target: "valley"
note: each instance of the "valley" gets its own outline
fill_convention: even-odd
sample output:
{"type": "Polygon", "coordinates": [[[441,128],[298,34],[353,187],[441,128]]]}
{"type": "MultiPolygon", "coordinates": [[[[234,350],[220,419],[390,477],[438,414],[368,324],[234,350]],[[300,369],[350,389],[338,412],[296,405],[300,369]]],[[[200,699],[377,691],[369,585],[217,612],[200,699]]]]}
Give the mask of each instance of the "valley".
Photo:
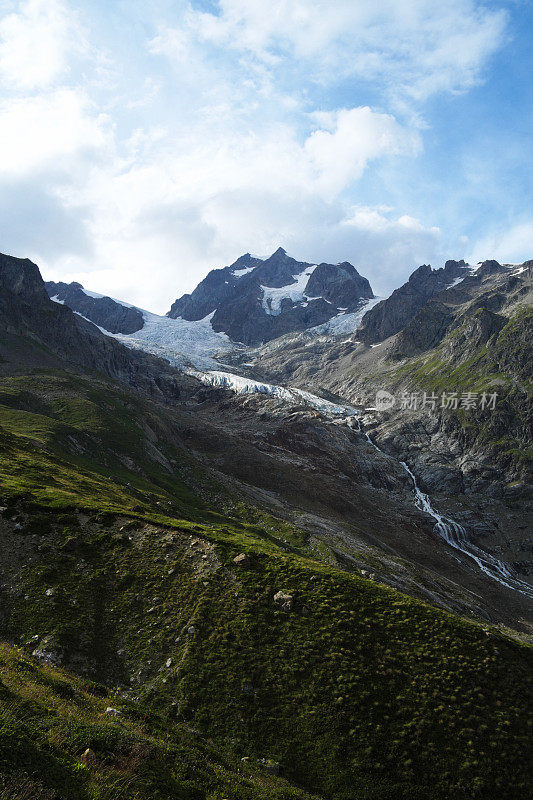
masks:
{"type": "MultiPolygon", "coordinates": [[[[214,309],[199,307],[197,321],[158,316],[139,310],[144,326],[130,333],[105,330],[131,318],[100,296],[78,287],[73,295],[44,283],[31,261],[0,257],[0,350],[1,602],[3,735],[0,739],[0,785],[7,796],[24,780],[30,797],[111,798],[123,796],[218,800],[226,798],[468,798],[496,790],[501,798],[528,798],[530,777],[526,753],[531,703],[531,551],[524,548],[531,511],[527,464],[521,455],[531,409],[520,399],[530,380],[528,346],[530,267],[463,271],[463,281],[443,289],[439,272],[432,301],[424,291],[408,313],[426,314],[428,301],[443,305],[448,324],[431,335],[431,347],[400,359],[394,356],[410,323],[375,348],[364,342],[365,323],[383,301],[358,298],[352,330],[334,331],[350,307],[339,295],[327,321],[249,346],[213,329],[214,309]],[[375,407],[378,388],[400,394],[420,379],[420,391],[448,391],[442,369],[430,370],[439,354],[458,390],[501,391],[502,403],[473,417],[447,412],[375,407]],[[502,427],[512,443],[509,454],[493,442],[502,427]],[[494,310],[479,313],[480,299],[487,295],[494,310]],[[466,357],[468,378],[458,383],[466,357]]],[[[301,287],[278,306],[283,324],[294,325],[293,306],[308,303],[301,287]]],[[[279,253],[273,262],[282,283],[284,258],[279,253]]],[[[425,323],[415,326],[426,343],[425,323]]]]}

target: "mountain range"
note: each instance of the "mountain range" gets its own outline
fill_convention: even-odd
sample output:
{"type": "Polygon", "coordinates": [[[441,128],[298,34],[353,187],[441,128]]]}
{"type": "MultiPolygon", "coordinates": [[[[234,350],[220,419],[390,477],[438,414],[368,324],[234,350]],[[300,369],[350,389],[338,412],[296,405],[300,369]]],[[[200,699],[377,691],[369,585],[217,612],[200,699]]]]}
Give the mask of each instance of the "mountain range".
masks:
{"type": "Polygon", "coordinates": [[[297,262],[281,248],[265,260],[248,255],[208,275],[191,294],[176,300],[165,318],[73,284],[43,282],[38,267],[29,260],[0,255],[0,541],[1,727],[0,784],[5,796],[51,798],[327,798],[331,800],[492,797],[527,800],[532,778],[527,753],[531,700],[532,579],[531,406],[532,261],[518,265],[449,261],[439,270],[423,264],[389,298],[375,298],[369,282],[352,265],[297,262]]]}

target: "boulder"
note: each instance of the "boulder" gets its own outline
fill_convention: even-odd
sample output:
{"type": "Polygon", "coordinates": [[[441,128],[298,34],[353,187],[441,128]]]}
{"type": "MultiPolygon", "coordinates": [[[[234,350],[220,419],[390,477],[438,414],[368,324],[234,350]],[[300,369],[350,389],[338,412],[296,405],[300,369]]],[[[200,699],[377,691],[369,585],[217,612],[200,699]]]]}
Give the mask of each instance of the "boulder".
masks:
{"type": "Polygon", "coordinates": [[[293,595],[282,591],[279,591],[274,594],[274,602],[281,607],[282,611],[289,612],[293,609],[294,599],[293,595]]]}

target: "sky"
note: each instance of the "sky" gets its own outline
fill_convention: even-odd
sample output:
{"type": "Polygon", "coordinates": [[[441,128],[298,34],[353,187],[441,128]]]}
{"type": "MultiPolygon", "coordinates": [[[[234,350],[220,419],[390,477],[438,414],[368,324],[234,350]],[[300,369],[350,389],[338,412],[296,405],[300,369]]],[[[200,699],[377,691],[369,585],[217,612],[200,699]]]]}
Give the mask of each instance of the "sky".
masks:
{"type": "Polygon", "coordinates": [[[370,280],[376,294],[385,294],[403,282],[420,263],[442,266],[447,258],[517,262],[533,258],[532,36],[533,3],[528,0],[481,2],[474,0],[249,0],[29,0],[0,2],[0,251],[35,260],[47,280],[79,281],[86,287],[164,314],[176,297],[194,288],[210,269],[230,264],[246,251],[264,257],[281,246],[300,261],[352,262],[370,280]]]}

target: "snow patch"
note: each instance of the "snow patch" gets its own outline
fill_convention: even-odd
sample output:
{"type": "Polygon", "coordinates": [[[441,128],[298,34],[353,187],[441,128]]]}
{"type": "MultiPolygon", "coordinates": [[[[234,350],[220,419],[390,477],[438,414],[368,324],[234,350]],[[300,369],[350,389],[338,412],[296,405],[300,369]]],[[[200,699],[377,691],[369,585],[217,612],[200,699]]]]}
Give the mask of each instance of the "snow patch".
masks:
{"type": "Polygon", "coordinates": [[[273,316],[278,316],[281,312],[281,304],[283,299],[289,299],[294,303],[298,303],[311,300],[316,300],[322,298],[313,298],[305,296],[305,291],[309,278],[318,265],[308,267],[300,273],[294,276],[295,282],[283,287],[273,287],[261,286],[263,293],[262,306],[266,313],[273,316]]]}
{"type": "Polygon", "coordinates": [[[244,268],[237,270],[232,271],[233,276],[237,278],[240,278],[256,269],[256,267],[250,267],[248,268],[244,268]]]}
{"type": "Polygon", "coordinates": [[[466,276],[462,275],[454,279],[451,283],[447,285],[446,289],[450,289],[456,286],[463,281],[466,276]]]}
{"type": "Polygon", "coordinates": [[[319,335],[324,334],[328,334],[336,336],[355,332],[360,327],[363,316],[372,308],[384,298],[376,297],[365,302],[357,311],[349,313],[345,310],[333,317],[327,322],[315,327],[307,329],[307,333],[315,334],[319,335]]]}
{"type": "Polygon", "coordinates": [[[466,265],[467,274],[463,273],[447,285],[447,289],[450,289],[456,286],[460,283],[467,277],[469,277],[475,274],[479,268],[479,265],[473,267],[469,265],[466,265]]]}
{"type": "Polygon", "coordinates": [[[528,266],[518,265],[510,265],[513,272],[515,276],[517,276],[527,271],[528,270],[528,266]]]}

